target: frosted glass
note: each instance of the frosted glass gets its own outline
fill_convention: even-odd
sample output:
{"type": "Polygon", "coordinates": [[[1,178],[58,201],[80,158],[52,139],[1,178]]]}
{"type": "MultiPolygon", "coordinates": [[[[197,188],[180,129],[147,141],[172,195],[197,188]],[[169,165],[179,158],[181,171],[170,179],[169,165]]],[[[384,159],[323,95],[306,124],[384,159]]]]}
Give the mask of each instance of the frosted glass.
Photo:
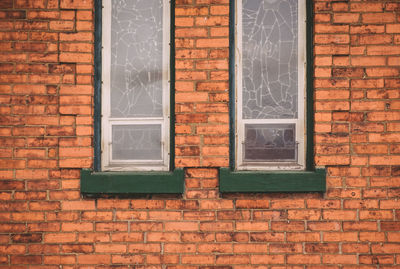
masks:
{"type": "Polygon", "coordinates": [[[295,139],[295,124],[245,124],[245,135],[244,156],[245,161],[267,161],[271,162],[276,161],[282,162],[283,161],[296,161],[297,151],[295,139]]]}
{"type": "Polygon", "coordinates": [[[298,0],[243,0],[242,15],[242,68],[243,119],[293,119],[298,117],[297,101],[298,97],[298,0]]]}
{"type": "Polygon", "coordinates": [[[161,125],[157,124],[150,125],[112,125],[112,160],[161,160],[161,131],[161,125]]]}
{"type": "Polygon", "coordinates": [[[163,0],[112,0],[111,39],[111,97],[110,101],[111,109],[111,117],[131,118],[138,117],[147,117],[162,116],[162,78],[163,22],[163,0]]]}

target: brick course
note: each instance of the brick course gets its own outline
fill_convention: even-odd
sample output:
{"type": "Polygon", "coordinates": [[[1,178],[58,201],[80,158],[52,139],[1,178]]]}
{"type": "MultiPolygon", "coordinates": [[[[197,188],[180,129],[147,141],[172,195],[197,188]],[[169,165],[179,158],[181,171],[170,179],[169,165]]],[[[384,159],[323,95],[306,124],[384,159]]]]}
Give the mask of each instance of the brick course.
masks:
{"type": "Polygon", "coordinates": [[[218,167],[228,167],[229,136],[228,93],[229,0],[176,0],[176,86],[175,165],[186,169],[184,197],[155,196],[128,198],[81,198],[79,182],[80,169],[93,166],[93,0],[0,0],[0,268],[200,268],[204,269],[299,268],[400,268],[400,145],[400,2],[392,0],[372,1],[314,1],[315,163],[327,167],[327,191],[323,194],[237,194],[221,195],[218,191],[218,167]]]}

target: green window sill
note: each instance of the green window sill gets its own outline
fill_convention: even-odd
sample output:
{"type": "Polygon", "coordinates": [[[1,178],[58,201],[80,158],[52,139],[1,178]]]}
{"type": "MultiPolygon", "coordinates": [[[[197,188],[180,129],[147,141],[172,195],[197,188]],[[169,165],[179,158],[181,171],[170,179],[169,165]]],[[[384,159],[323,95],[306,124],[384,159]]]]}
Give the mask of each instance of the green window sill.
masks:
{"type": "Polygon", "coordinates": [[[220,168],[219,181],[219,189],[221,193],[233,193],[238,192],[259,193],[282,192],[326,192],[326,173],[325,169],[317,169],[314,171],[273,171],[269,172],[263,171],[239,171],[241,172],[232,171],[228,168],[220,168]]]}
{"type": "Polygon", "coordinates": [[[93,172],[89,169],[82,169],[80,181],[81,185],[81,193],[86,194],[146,194],[150,193],[155,194],[182,194],[184,190],[184,171],[181,169],[176,169],[172,172],[93,172]]]}

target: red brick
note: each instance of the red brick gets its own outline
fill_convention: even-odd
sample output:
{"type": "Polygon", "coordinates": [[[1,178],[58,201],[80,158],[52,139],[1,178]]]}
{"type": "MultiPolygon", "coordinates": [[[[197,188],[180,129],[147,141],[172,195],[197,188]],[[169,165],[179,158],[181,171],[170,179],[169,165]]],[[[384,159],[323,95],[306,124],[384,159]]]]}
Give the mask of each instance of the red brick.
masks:
{"type": "Polygon", "coordinates": [[[83,255],[79,255],[78,258],[78,263],[83,264],[109,264],[111,260],[111,255],[109,255],[103,254],[105,255],[97,254],[87,254],[83,255]]]}
{"type": "Polygon", "coordinates": [[[355,255],[341,255],[339,254],[335,255],[327,254],[323,256],[322,260],[324,263],[333,264],[357,264],[357,256],[355,255]]]}
{"type": "Polygon", "coordinates": [[[127,222],[97,222],[95,225],[95,230],[103,232],[104,231],[114,231],[112,232],[121,231],[127,231],[128,229],[128,227],[127,222]]]}
{"type": "Polygon", "coordinates": [[[179,242],[179,233],[175,232],[149,232],[147,235],[147,240],[150,242],[179,242]]]}
{"type": "Polygon", "coordinates": [[[400,54],[400,46],[379,45],[372,45],[374,46],[369,46],[367,49],[367,54],[370,55],[395,55],[400,54]]]}
{"type": "Polygon", "coordinates": [[[275,221],[276,222],[271,222],[271,229],[277,231],[304,231],[305,227],[304,226],[304,222],[302,221],[291,221],[287,222],[275,221]]]}
{"type": "Polygon", "coordinates": [[[116,233],[112,234],[112,241],[115,242],[143,242],[143,233],[137,232],[132,232],[128,233],[116,233]]]}
{"type": "Polygon", "coordinates": [[[94,201],[63,201],[62,205],[62,209],[65,210],[93,210],[95,209],[94,205],[95,205],[94,201]]]}
{"type": "Polygon", "coordinates": [[[345,33],[349,31],[349,26],[347,25],[333,25],[319,24],[315,24],[315,32],[318,33],[345,33]]]}
{"type": "Polygon", "coordinates": [[[214,264],[215,260],[215,257],[212,255],[182,255],[181,260],[182,264],[214,264]]]}
{"type": "Polygon", "coordinates": [[[192,16],[207,15],[208,13],[208,8],[206,7],[190,8],[192,7],[184,8],[177,7],[175,10],[176,17],[177,16],[192,16]]]}
{"type": "Polygon", "coordinates": [[[324,210],[323,213],[323,217],[324,219],[333,220],[351,220],[356,219],[356,213],[355,211],[347,210],[324,210]]]}
{"type": "MultiPolygon", "coordinates": [[[[103,233],[79,233],[78,237],[78,241],[81,242],[93,243],[94,242],[107,242],[111,239],[110,238],[109,234],[103,233]]],[[[75,239],[74,240],[75,242],[75,239]]]]}
{"type": "Polygon", "coordinates": [[[309,255],[311,254],[306,255],[302,255],[298,254],[299,255],[288,255],[287,260],[288,263],[291,264],[300,264],[304,263],[309,264],[319,264],[321,259],[319,255],[309,255]]]}
{"type": "Polygon", "coordinates": [[[15,255],[11,256],[11,264],[25,264],[29,265],[40,264],[42,263],[42,257],[39,255],[28,255],[24,256],[20,255],[15,255]]]}
{"type": "MultiPolygon", "coordinates": [[[[112,263],[127,264],[134,264],[143,263],[144,261],[144,257],[141,255],[137,255],[126,254],[122,255],[112,255],[112,263]]],[[[148,259],[148,264],[149,262],[149,257],[148,259]]],[[[149,254],[148,257],[150,256],[149,254]]]]}
{"type": "Polygon", "coordinates": [[[320,234],[316,233],[311,233],[307,232],[309,233],[291,233],[287,234],[287,241],[290,242],[313,242],[320,241],[320,234]]]}
{"type": "Polygon", "coordinates": [[[175,25],[178,26],[183,26],[181,27],[189,26],[193,26],[194,22],[194,19],[192,18],[179,17],[175,19],[175,25]]]}
{"type": "Polygon", "coordinates": [[[61,243],[74,242],[76,239],[76,235],[73,233],[61,233],[57,232],[59,233],[48,233],[44,235],[44,242],[49,243],[61,243]]]}
{"type": "Polygon", "coordinates": [[[342,245],[342,249],[343,253],[367,253],[369,252],[369,248],[368,244],[364,244],[350,243],[345,243],[342,245]]]}
{"type": "Polygon", "coordinates": [[[229,231],[233,230],[233,223],[231,222],[220,222],[216,223],[210,222],[205,222],[200,224],[200,231],[229,231]]]}
{"type": "Polygon", "coordinates": [[[360,15],[356,13],[334,13],[333,18],[333,22],[336,23],[355,23],[359,21],[359,19],[360,15]]]}
{"type": "Polygon", "coordinates": [[[325,232],[323,236],[324,243],[325,242],[354,242],[358,241],[358,234],[355,232],[325,232]]]}
{"type": "Polygon", "coordinates": [[[330,243],[306,243],[305,246],[305,251],[309,253],[338,253],[339,249],[339,248],[338,244],[330,243]]]}
{"type": "MultiPolygon", "coordinates": [[[[343,11],[348,11],[349,7],[348,3],[342,3],[338,2],[336,3],[332,3],[332,9],[334,12],[343,11]]],[[[340,14],[342,13],[337,13],[340,14]]]]}
{"type": "Polygon", "coordinates": [[[388,13],[365,13],[361,15],[362,21],[362,22],[366,24],[370,24],[374,23],[379,24],[386,23],[395,22],[395,14],[386,12],[388,13]]]}
{"type": "Polygon", "coordinates": [[[205,37],[208,35],[207,30],[208,29],[202,28],[177,28],[175,32],[177,38],[182,37],[205,37]]]}
{"type": "Polygon", "coordinates": [[[198,244],[197,250],[201,253],[232,253],[233,246],[229,243],[220,243],[216,244],[210,243],[205,243],[201,244],[198,244]]]}
{"type": "Polygon", "coordinates": [[[150,212],[149,213],[149,219],[166,220],[179,220],[183,217],[182,216],[181,212],[170,211],[166,212],[162,211],[152,211],[150,212]]]}

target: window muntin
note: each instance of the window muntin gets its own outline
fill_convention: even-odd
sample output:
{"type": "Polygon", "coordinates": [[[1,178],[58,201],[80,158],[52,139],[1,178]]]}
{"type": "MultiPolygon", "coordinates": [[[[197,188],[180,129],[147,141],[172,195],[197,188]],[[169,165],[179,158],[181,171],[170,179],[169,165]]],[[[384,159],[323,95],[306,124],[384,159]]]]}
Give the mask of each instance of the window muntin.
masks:
{"type": "Polygon", "coordinates": [[[135,1],[115,0],[103,0],[102,19],[102,141],[102,171],[108,171],[112,170],[145,171],[155,170],[164,171],[169,169],[169,98],[169,82],[170,72],[169,68],[170,36],[170,4],[168,0],[139,0],[135,1]]]}
{"type": "Polygon", "coordinates": [[[305,44],[306,36],[306,0],[236,0],[236,27],[235,37],[236,71],[236,166],[237,170],[264,170],[305,169],[305,88],[306,48],[305,44]]]}

